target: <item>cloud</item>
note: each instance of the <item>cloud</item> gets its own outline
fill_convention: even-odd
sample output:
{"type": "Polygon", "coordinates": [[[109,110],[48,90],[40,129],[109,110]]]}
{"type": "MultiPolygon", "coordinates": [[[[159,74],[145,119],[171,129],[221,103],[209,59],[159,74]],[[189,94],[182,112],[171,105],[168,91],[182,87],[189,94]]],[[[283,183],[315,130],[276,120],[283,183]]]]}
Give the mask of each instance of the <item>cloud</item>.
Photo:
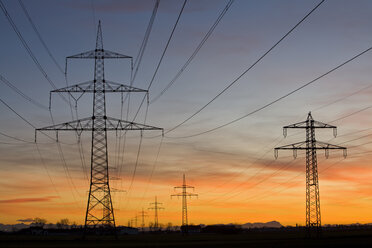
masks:
{"type": "Polygon", "coordinates": [[[44,202],[51,201],[53,199],[58,198],[58,196],[46,196],[48,197],[32,198],[20,198],[4,200],[0,200],[0,204],[7,203],[20,203],[37,202],[44,202]]]}
{"type": "Polygon", "coordinates": [[[27,218],[25,219],[19,219],[16,221],[20,222],[27,223],[33,222],[33,218],[27,218]]]}

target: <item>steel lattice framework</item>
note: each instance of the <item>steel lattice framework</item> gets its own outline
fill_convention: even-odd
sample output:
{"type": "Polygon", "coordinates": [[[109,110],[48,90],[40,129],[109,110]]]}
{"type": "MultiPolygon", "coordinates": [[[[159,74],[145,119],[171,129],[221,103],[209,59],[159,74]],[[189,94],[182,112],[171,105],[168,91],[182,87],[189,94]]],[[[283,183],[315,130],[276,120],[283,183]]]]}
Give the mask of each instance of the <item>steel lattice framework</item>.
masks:
{"type": "Polygon", "coordinates": [[[93,113],[92,117],[82,119],[37,129],[36,131],[56,131],[58,141],[58,131],[74,131],[80,136],[83,131],[91,131],[92,136],[91,145],[91,169],[89,194],[85,219],[85,228],[94,227],[115,227],[114,211],[111,196],[109,181],[107,138],[107,131],[130,130],[162,130],[164,129],[113,118],[106,116],[106,93],[111,92],[142,92],[148,94],[146,90],[104,80],[104,59],[132,59],[132,57],[109,51],[103,49],[103,43],[101,25],[100,21],[98,27],[95,50],[90,51],[67,57],[66,60],[66,72],[67,70],[67,59],[95,59],[94,80],[51,91],[51,93],[60,92],[68,92],[77,102],[84,93],[93,93],[93,113]],[[74,93],[80,93],[77,98],[74,93]]]}
{"type": "Polygon", "coordinates": [[[182,192],[175,194],[171,195],[171,197],[177,196],[178,197],[182,196],[182,226],[184,227],[184,231],[187,232],[188,221],[187,204],[187,197],[191,198],[193,196],[198,196],[198,194],[192,193],[187,192],[187,189],[191,189],[190,188],[194,190],[194,187],[186,184],[185,174],[183,174],[183,183],[181,186],[177,186],[173,188],[176,190],[177,189],[182,189],[182,192]]]}
{"type": "Polygon", "coordinates": [[[158,212],[159,210],[163,210],[165,208],[158,206],[163,204],[157,201],[157,196],[155,196],[155,201],[149,204],[154,206],[147,209],[152,210],[154,210],[154,228],[155,230],[159,229],[159,225],[158,212]]]}
{"type": "Polygon", "coordinates": [[[315,138],[315,129],[326,128],[332,128],[334,136],[335,138],[337,134],[337,127],[313,120],[311,113],[310,111],[306,121],[301,122],[283,127],[283,134],[286,138],[287,133],[287,129],[306,129],[306,141],[283,146],[275,148],[275,158],[278,158],[278,150],[293,150],[293,156],[297,158],[297,150],[306,150],[306,227],[308,231],[308,235],[315,231],[318,236],[321,231],[321,217],[320,206],[319,185],[318,178],[317,155],[316,151],[320,149],[325,151],[326,159],[329,155],[329,150],[335,150],[342,149],[345,157],[346,157],[346,148],[339,146],[317,141],[315,138]]]}

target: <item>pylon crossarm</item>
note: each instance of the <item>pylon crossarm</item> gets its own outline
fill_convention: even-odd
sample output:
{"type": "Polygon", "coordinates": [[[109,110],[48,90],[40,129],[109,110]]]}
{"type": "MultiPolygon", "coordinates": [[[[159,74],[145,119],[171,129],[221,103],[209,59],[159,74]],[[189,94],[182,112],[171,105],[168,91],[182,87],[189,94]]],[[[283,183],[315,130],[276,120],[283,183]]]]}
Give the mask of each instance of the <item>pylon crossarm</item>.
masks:
{"type": "Polygon", "coordinates": [[[80,53],[70,56],[66,57],[66,64],[68,59],[132,59],[132,57],[115,52],[109,51],[110,50],[98,49],[94,49],[96,50],[92,50],[80,53]]]}
{"type": "Polygon", "coordinates": [[[110,117],[107,117],[107,121],[106,128],[108,130],[138,130],[142,131],[147,130],[156,130],[163,131],[163,128],[160,128],[148,125],[131,122],[114,118],[110,117]]]}
{"type": "Polygon", "coordinates": [[[66,57],[65,62],[65,73],[67,76],[67,70],[68,60],[71,59],[130,59],[131,61],[131,68],[133,65],[133,57],[114,52],[108,50],[100,49],[95,49],[70,56],[66,57]]]}
{"type": "MultiPolygon", "coordinates": [[[[94,93],[94,81],[92,80],[90,81],[89,81],[73,85],[59,89],[51,91],[52,93],[59,92],[85,93],[89,92],[90,93],[94,93]]],[[[106,80],[105,81],[105,93],[120,92],[147,92],[149,91],[143,89],[137,88],[123,84],[118,83],[106,80]]]]}
{"type": "Polygon", "coordinates": [[[198,197],[198,194],[190,193],[186,193],[186,196],[190,197],[190,198],[194,196],[198,197]]]}
{"type": "MultiPolygon", "coordinates": [[[[58,89],[52,91],[49,93],[61,93],[65,92],[67,93],[74,99],[75,103],[75,108],[79,99],[86,93],[95,93],[94,86],[94,82],[95,81],[92,80],[85,82],[58,89]],[[72,94],[74,93],[81,93],[79,94],[72,94]]],[[[148,93],[148,91],[146,90],[118,83],[106,80],[105,81],[105,88],[104,92],[107,93],[115,93],[134,92],[139,93],[143,92],[144,93],[148,93]]],[[[51,97],[50,95],[49,104],[49,108],[51,108],[51,97]]]]}
{"type": "Polygon", "coordinates": [[[58,131],[76,131],[76,133],[80,136],[82,132],[83,131],[92,130],[92,118],[85,118],[83,119],[77,120],[69,122],[67,122],[55,125],[45,127],[41,128],[35,129],[35,141],[36,143],[37,135],[36,137],[37,131],[56,131],[57,139],[58,142],[58,131]]]}
{"type": "Polygon", "coordinates": [[[196,187],[187,185],[181,185],[183,186],[177,186],[173,188],[175,189],[177,189],[182,188],[180,189],[185,188],[190,188],[194,189],[196,187]]]}
{"type": "MultiPolygon", "coordinates": [[[[93,131],[92,122],[93,119],[90,117],[86,118],[69,122],[59,124],[36,129],[36,131],[76,131],[79,136],[84,131],[93,131]]],[[[107,117],[106,128],[107,131],[130,130],[137,130],[141,131],[146,130],[159,130],[163,131],[163,129],[156,127],[127,121],[109,117],[107,117]]],[[[36,136],[35,139],[36,141],[36,136]]]]}
{"type": "Polygon", "coordinates": [[[301,147],[307,142],[297,142],[292,144],[279,147],[278,147],[274,149],[274,155],[276,160],[278,157],[278,150],[292,150],[293,152],[293,156],[296,160],[297,156],[297,150],[301,150],[301,147]]]}
{"type": "Polygon", "coordinates": [[[276,159],[278,156],[278,150],[293,150],[293,155],[296,159],[297,155],[297,150],[305,150],[312,149],[321,150],[325,150],[325,155],[327,159],[329,155],[329,150],[343,150],[344,152],[344,156],[345,158],[347,154],[346,149],[346,147],[344,147],[327,143],[318,141],[315,141],[314,145],[310,148],[306,146],[306,142],[305,141],[303,142],[299,142],[279,147],[278,147],[274,149],[275,154],[274,154],[276,159]]]}
{"type": "MultiPolygon", "coordinates": [[[[311,127],[316,128],[338,128],[335,126],[331,125],[317,121],[313,120],[311,120],[312,124],[311,127]]],[[[295,128],[305,128],[309,127],[308,125],[309,121],[303,121],[301,122],[289,125],[283,127],[284,129],[295,128]]]]}
{"type": "Polygon", "coordinates": [[[299,142],[283,146],[279,147],[276,147],[275,150],[289,150],[301,148],[303,145],[307,145],[306,144],[305,140],[304,142],[299,142]]]}
{"type": "Polygon", "coordinates": [[[178,198],[182,196],[182,193],[178,193],[180,194],[175,194],[171,195],[171,198],[176,197],[178,198]]]}

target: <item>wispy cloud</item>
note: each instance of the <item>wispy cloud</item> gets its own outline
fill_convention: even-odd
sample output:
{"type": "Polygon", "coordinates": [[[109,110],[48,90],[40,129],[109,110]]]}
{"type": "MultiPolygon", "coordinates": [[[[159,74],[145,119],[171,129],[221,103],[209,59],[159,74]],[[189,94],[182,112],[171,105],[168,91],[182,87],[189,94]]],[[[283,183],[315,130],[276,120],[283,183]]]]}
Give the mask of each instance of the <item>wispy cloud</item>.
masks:
{"type": "Polygon", "coordinates": [[[0,204],[15,203],[21,203],[38,202],[45,202],[50,201],[56,198],[58,198],[58,196],[46,196],[48,197],[31,198],[18,198],[14,199],[0,200],[0,204]]]}
{"type": "Polygon", "coordinates": [[[24,219],[19,219],[16,221],[26,223],[33,222],[34,219],[32,218],[28,218],[24,219]]]}

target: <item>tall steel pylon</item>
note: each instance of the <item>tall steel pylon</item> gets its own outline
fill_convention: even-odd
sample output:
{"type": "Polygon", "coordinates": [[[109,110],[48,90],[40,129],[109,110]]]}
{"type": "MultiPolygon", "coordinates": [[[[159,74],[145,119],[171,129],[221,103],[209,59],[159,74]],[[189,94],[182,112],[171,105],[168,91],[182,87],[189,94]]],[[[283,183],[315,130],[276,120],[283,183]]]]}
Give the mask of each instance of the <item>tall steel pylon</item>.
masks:
{"type": "Polygon", "coordinates": [[[182,189],[182,192],[175,194],[171,195],[171,198],[175,196],[180,197],[181,195],[182,199],[182,226],[184,227],[184,231],[188,232],[187,231],[188,221],[187,202],[187,197],[198,196],[198,194],[186,192],[188,191],[186,190],[190,188],[194,190],[194,187],[186,184],[185,174],[183,174],[183,183],[181,186],[177,186],[173,188],[176,190],[177,189],[182,189]]]}
{"type": "Polygon", "coordinates": [[[152,210],[154,210],[154,228],[155,230],[159,229],[159,222],[158,215],[158,211],[163,209],[165,208],[158,206],[163,204],[157,201],[157,196],[155,196],[155,201],[149,204],[154,206],[147,209],[152,210]]]}
{"type": "Polygon", "coordinates": [[[306,141],[283,146],[275,148],[275,158],[278,158],[278,150],[293,150],[293,155],[295,159],[297,156],[297,150],[306,150],[306,226],[309,237],[315,231],[318,236],[321,231],[321,217],[320,206],[319,185],[318,178],[317,155],[316,151],[320,149],[325,151],[326,159],[329,155],[329,150],[333,150],[342,149],[344,157],[347,155],[345,147],[330,144],[322,142],[316,141],[315,136],[315,129],[328,128],[332,128],[334,136],[335,138],[337,134],[337,127],[313,120],[313,119],[310,111],[306,121],[301,122],[283,127],[283,134],[285,138],[287,135],[287,129],[306,129],[306,141]]]}
{"type": "Polygon", "coordinates": [[[146,217],[148,216],[146,212],[145,212],[143,208],[141,212],[140,211],[141,222],[141,226],[142,232],[144,232],[145,224],[145,217],[146,217]]]}
{"type": "Polygon", "coordinates": [[[90,185],[89,194],[85,218],[85,228],[92,227],[115,227],[114,211],[111,196],[109,181],[108,153],[107,144],[107,131],[130,130],[137,130],[141,131],[148,130],[162,130],[161,128],[135,123],[106,116],[106,93],[142,92],[148,94],[149,91],[105,80],[104,71],[104,59],[132,59],[132,57],[103,49],[103,43],[101,25],[99,20],[96,42],[96,48],[93,50],[77,54],[66,58],[66,72],[68,59],[94,59],[95,63],[94,72],[94,80],[51,91],[51,93],[67,92],[76,102],[86,93],[93,93],[93,115],[90,117],[38,129],[34,132],[36,137],[36,131],[56,131],[58,140],[58,131],[75,131],[80,138],[83,131],[91,131],[92,136],[91,145],[91,164],[90,185]],[[73,93],[79,93],[78,95],[73,93]]]}

